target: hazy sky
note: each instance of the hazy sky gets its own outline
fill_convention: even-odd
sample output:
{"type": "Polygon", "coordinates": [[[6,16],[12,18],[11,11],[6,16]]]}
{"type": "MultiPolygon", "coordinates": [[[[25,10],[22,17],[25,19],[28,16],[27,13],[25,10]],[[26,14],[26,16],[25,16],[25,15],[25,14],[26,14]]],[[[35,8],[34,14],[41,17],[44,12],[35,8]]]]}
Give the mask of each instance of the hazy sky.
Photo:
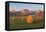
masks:
{"type": "Polygon", "coordinates": [[[42,11],[44,6],[39,4],[30,4],[18,3],[10,3],[10,7],[9,5],[10,10],[15,9],[17,11],[23,9],[25,9],[36,10],[42,9],[42,11]]]}

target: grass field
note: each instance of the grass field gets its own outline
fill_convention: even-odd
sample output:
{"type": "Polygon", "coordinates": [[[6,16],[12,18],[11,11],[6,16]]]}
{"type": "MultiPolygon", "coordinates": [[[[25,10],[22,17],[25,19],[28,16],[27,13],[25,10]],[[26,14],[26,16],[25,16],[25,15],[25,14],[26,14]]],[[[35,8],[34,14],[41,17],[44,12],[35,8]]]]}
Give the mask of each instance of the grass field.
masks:
{"type": "Polygon", "coordinates": [[[28,28],[32,28],[43,27],[43,16],[36,16],[35,15],[34,20],[32,24],[28,24],[25,19],[25,16],[18,18],[15,17],[17,16],[10,16],[9,19],[9,28],[12,29],[21,29],[25,28],[23,29],[28,28]]]}

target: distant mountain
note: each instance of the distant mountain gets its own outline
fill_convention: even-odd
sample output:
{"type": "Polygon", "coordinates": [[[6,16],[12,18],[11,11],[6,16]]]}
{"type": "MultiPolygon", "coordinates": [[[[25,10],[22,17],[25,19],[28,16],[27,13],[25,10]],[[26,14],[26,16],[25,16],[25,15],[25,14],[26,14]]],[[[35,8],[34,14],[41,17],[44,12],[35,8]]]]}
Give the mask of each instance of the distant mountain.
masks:
{"type": "Polygon", "coordinates": [[[24,9],[20,12],[23,13],[25,15],[26,15],[30,12],[29,11],[28,9],[24,9]]]}

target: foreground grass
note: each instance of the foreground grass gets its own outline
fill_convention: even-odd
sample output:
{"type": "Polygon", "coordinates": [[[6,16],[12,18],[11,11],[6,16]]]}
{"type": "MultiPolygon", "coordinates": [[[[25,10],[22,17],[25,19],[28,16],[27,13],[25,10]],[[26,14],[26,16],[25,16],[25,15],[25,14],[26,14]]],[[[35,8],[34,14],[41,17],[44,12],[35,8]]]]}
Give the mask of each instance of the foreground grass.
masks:
{"type": "Polygon", "coordinates": [[[41,15],[39,18],[39,16],[34,18],[36,19],[32,22],[35,22],[31,24],[25,23],[27,22],[23,19],[25,18],[20,19],[22,18],[16,19],[16,17],[15,17],[10,16],[9,19],[9,28],[12,29],[17,29],[28,28],[32,28],[43,27],[43,22],[40,20],[38,22],[38,19],[43,19],[42,18],[41,15]],[[15,18],[15,20],[13,19],[15,18]],[[41,18],[40,18],[40,17],[41,17],[41,18]]]}

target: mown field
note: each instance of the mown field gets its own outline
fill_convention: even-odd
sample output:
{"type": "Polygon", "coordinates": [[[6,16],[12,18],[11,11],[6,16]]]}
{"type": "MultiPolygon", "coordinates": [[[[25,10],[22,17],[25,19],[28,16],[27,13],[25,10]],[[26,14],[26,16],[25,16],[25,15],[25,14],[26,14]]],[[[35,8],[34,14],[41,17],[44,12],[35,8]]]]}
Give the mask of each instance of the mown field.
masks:
{"type": "Polygon", "coordinates": [[[26,20],[27,17],[25,16],[21,16],[23,17],[19,16],[21,17],[11,16],[9,18],[9,28],[12,29],[20,29],[31,28],[43,27],[43,16],[35,16],[32,22],[32,24],[27,23],[26,20]]]}

